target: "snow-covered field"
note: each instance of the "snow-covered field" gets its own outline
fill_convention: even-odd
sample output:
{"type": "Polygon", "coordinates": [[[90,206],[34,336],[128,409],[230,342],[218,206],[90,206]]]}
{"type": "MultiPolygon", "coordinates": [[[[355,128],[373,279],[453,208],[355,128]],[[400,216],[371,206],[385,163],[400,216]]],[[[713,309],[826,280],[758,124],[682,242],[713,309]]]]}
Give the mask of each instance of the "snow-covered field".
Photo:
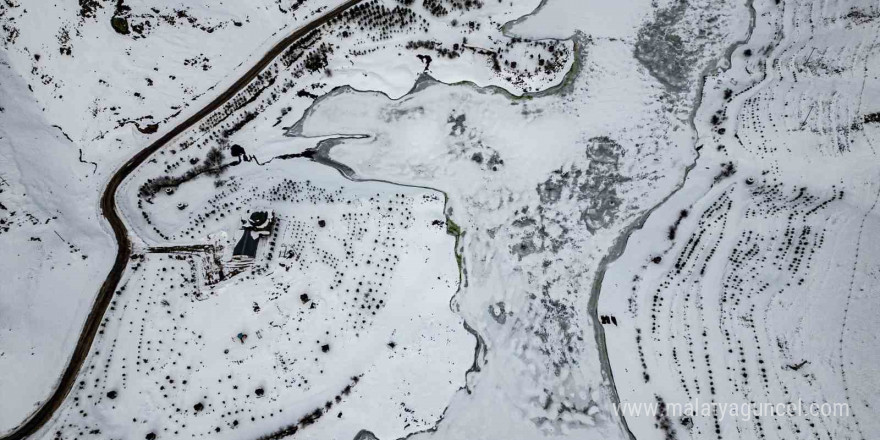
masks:
{"type": "MultiPolygon", "coordinates": [[[[330,157],[352,168],[355,175],[444,188],[449,193],[451,213],[463,230],[463,255],[466,283],[460,296],[461,315],[485,340],[487,350],[480,375],[473,375],[473,391],[459,393],[434,435],[450,438],[538,438],[543,435],[563,435],[575,438],[616,438],[625,435],[612,411],[608,385],[603,376],[588,303],[599,264],[623,229],[674,189],[695,154],[688,118],[701,69],[678,72],[680,84],[690,84],[690,92],[674,94],[648,72],[633,55],[633,45],[623,39],[577,34],[576,74],[549,93],[518,100],[495,90],[464,85],[446,85],[426,78],[412,92],[396,101],[380,93],[341,88],[319,100],[289,133],[293,136],[343,135],[353,137],[330,149],[330,157]]],[[[694,41],[694,64],[701,68],[707,58],[719,55],[724,41],[694,41]]],[[[511,27],[532,29],[531,20],[552,21],[559,11],[547,8],[511,27]]],[[[713,12],[732,29],[725,38],[734,41],[740,20],[730,19],[722,8],[713,12]]],[[[628,39],[637,40],[639,29],[631,29],[628,39]]]]}
{"type": "Polygon", "coordinates": [[[875,46],[878,35],[876,3],[862,2],[825,3],[820,7],[809,2],[754,3],[756,23],[751,37],[733,52],[729,69],[709,77],[697,121],[701,155],[682,189],[655,211],[606,274],[599,313],[615,316],[618,325],[606,325],[610,356],[621,401],[678,403],[701,402],[803,403],[803,414],[755,417],[694,417],[690,427],[670,416],[667,429],[657,429],[654,417],[631,417],[626,420],[638,439],[692,436],[698,438],[874,438],[880,430],[876,419],[878,372],[876,316],[880,309],[876,293],[878,255],[875,240],[880,224],[876,209],[880,185],[876,141],[880,127],[867,116],[877,112],[879,58],[875,46]],[[846,404],[848,416],[810,415],[808,404],[846,404]]]}
{"type": "Polygon", "coordinates": [[[115,246],[108,228],[101,222],[98,201],[104,184],[117,166],[167,128],[168,122],[193,112],[217,89],[234,80],[237,72],[246,69],[253,55],[258,55],[289,29],[327,8],[324,2],[284,13],[273,3],[226,6],[213,2],[174,4],[160,1],[128,3],[120,10],[112,2],[64,2],[50,6],[32,2],[8,1],[0,9],[2,45],[2,151],[3,207],[4,250],[3,271],[5,280],[2,298],[2,337],[0,341],[0,386],[4,396],[0,408],[0,431],[5,432],[20,423],[51,392],[72,351],[95,294],[112,263],[115,246]],[[110,24],[115,15],[125,15],[132,26],[143,23],[140,31],[121,36],[110,24]],[[208,35],[215,44],[199,44],[208,35]]]}
{"type": "Polygon", "coordinates": [[[3,254],[0,275],[3,281],[0,290],[0,333],[0,426],[4,431],[16,425],[34,410],[36,403],[46,398],[65,365],[69,354],[76,342],[82,322],[90,307],[90,301],[113,261],[113,239],[104,232],[96,206],[82,201],[98,198],[85,183],[93,169],[92,165],[79,163],[77,147],[65,138],[59,129],[52,127],[35,103],[25,84],[0,54],[0,174],[0,248],[3,254]]]}
{"type": "MultiPolygon", "coordinates": [[[[131,258],[73,388],[36,438],[237,438],[393,439],[413,436],[455,439],[620,438],[873,438],[880,428],[871,416],[877,403],[875,299],[878,172],[873,140],[880,126],[877,44],[879,9],[869,2],[751,1],[589,1],[363,0],[285,49],[227,102],[164,145],[125,179],[115,199],[133,245],[131,258]],[[616,402],[685,403],[697,399],[709,402],[845,402],[852,410],[848,417],[727,417],[620,416],[616,402]]],[[[9,0],[0,11],[0,237],[4,285],[0,299],[0,432],[11,432],[51,394],[116,251],[111,232],[101,217],[99,196],[117,167],[234,84],[277,41],[344,2],[337,0],[225,2],[144,0],[63,2],[55,7],[9,0]]]]}
{"type": "Polygon", "coordinates": [[[402,437],[408,430],[427,429],[442,413],[449,396],[462,386],[476,342],[448,305],[458,286],[459,272],[453,257],[454,238],[446,233],[443,193],[382,183],[351,183],[331,169],[304,162],[277,161],[265,166],[247,162],[224,173],[222,187],[215,193],[196,183],[185,185],[172,197],[155,201],[165,229],[215,231],[217,248],[209,250],[174,247],[136,248],[130,268],[111,306],[82,376],[83,384],[72,392],[70,403],[47,430],[64,437],[98,429],[104,436],[197,436],[252,438],[294,427],[315,414],[334,420],[331,424],[318,424],[310,435],[350,438],[366,427],[387,438],[402,437]],[[241,234],[241,217],[249,218],[248,212],[271,208],[275,219],[252,261],[232,261],[233,246],[241,234]],[[188,218],[174,206],[185,199],[196,219],[188,218]]]}

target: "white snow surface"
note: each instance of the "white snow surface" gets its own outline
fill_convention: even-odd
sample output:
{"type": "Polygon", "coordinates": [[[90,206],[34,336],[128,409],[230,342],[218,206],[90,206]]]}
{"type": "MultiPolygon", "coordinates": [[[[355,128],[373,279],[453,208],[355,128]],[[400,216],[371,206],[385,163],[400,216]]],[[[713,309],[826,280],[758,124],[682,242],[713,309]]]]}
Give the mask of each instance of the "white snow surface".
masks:
{"type": "Polygon", "coordinates": [[[702,152],[683,188],[653,213],[642,229],[633,234],[621,258],[612,264],[604,281],[599,314],[615,316],[619,325],[605,325],[618,392],[624,402],[707,403],[803,403],[800,414],[756,417],[716,416],[694,417],[690,429],[671,417],[670,431],[658,429],[654,417],[627,417],[631,431],[640,439],[677,437],[796,438],[873,438],[880,429],[872,408],[878,406],[877,299],[877,247],[870,244],[880,225],[876,209],[880,184],[876,154],[877,124],[865,122],[865,115],[877,112],[878,82],[877,24],[863,21],[865,12],[876,11],[876,5],[855,2],[833,3],[817,8],[809,2],[755,3],[756,25],[750,39],[733,52],[731,68],[708,78],[703,104],[696,118],[702,152]],[[846,405],[846,412],[832,415],[834,406],[814,407],[827,413],[809,414],[812,405],[846,405]]]}
{"type": "MultiPolygon", "coordinates": [[[[877,403],[876,298],[878,165],[877,7],[869,2],[754,1],[614,2],[563,0],[497,2],[366,0],[282,53],[229,102],[174,139],[128,177],[116,196],[136,249],[74,388],[37,438],[410,438],[480,439],[595,438],[873,438],[880,429],[871,411],[877,403]],[[696,399],[708,402],[844,402],[851,408],[848,417],[620,417],[615,402],[686,403],[696,399]],[[265,210],[274,219],[267,231],[249,232],[248,216],[265,210]],[[241,237],[255,239],[256,256],[233,255],[241,237]]],[[[9,0],[0,11],[0,238],[4,284],[0,307],[0,433],[18,426],[49,395],[67,360],[116,249],[97,208],[101,191],[116,167],[227,88],[278,40],[342,1],[171,2],[156,0],[66,2],[53,6],[9,0]]]]}
{"type": "Polygon", "coordinates": [[[0,54],[0,151],[0,246],[4,253],[0,273],[3,280],[0,297],[0,385],[4,395],[0,401],[0,429],[5,430],[16,425],[33,411],[38,403],[47,397],[66,364],[68,355],[76,342],[83,319],[90,309],[90,301],[113,262],[113,243],[111,235],[103,228],[96,206],[86,202],[94,197],[93,189],[83,183],[93,171],[92,165],[79,163],[76,146],[48,121],[34,102],[23,81],[0,54]]]}

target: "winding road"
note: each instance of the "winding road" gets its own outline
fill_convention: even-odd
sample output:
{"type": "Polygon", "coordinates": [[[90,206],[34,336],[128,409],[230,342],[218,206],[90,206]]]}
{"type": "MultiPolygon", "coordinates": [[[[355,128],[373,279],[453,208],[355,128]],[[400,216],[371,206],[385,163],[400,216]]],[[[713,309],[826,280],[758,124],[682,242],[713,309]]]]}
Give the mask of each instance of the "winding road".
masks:
{"type": "Polygon", "coordinates": [[[174,127],[153,143],[141,150],[118,169],[109,180],[101,197],[100,202],[101,213],[112,228],[117,244],[117,253],[113,266],[101,286],[91,310],[86,320],[71,357],[53,393],[28,419],[0,440],[18,440],[27,438],[35,433],[48,422],[60,407],[75,383],[79,372],[89,352],[102,320],[125,270],[131,255],[131,244],[128,231],[118,212],[116,204],[116,194],[120,185],[130,174],[153,154],[199,121],[219,108],[245,87],[281,53],[298,40],[325,24],[362,0],[349,0],[299,28],[277,43],[263,55],[260,60],[224,91],[196,113],[174,127]]]}

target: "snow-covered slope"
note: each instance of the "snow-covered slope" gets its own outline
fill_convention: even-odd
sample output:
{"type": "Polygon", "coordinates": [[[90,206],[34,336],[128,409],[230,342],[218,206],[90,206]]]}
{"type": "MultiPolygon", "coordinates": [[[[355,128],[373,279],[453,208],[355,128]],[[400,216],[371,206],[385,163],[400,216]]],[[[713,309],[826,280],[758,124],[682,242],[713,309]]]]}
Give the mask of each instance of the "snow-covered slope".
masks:
{"type": "Polygon", "coordinates": [[[459,275],[453,254],[454,238],[446,233],[443,193],[382,183],[351,183],[330,168],[307,162],[277,160],[264,166],[246,162],[227,171],[216,194],[210,180],[181,186],[172,203],[185,200],[198,219],[191,221],[172,205],[165,208],[163,224],[182,230],[215,231],[216,246],[209,250],[183,246],[169,246],[135,249],[130,269],[117,292],[77,387],[46,432],[66,437],[89,431],[112,437],[132,436],[250,438],[301,429],[323,418],[333,420],[308,429],[314,438],[351,438],[367,425],[385,438],[399,438],[414,430],[428,429],[443,412],[450,395],[460,387],[473,360],[474,340],[448,305],[457,288],[459,275]],[[267,238],[259,239],[254,260],[232,256],[239,237],[253,232],[240,230],[241,218],[262,209],[271,209],[274,220],[267,238]]]}
{"type": "MultiPolygon", "coordinates": [[[[876,43],[880,13],[871,2],[787,0],[592,1],[363,0],[291,44],[221,106],[165,144],[123,180],[115,200],[135,249],[73,390],[36,437],[69,438],[400,438],[497,439],[578,438],[873,438],[880,428],[871,416],[876,403],[876,251],[878,179],[874,140],[879,130],[876,43]],[[849,406],[848,417],[677,417],[667,410],[695,399],[712,403],[839,402],[849,406]],[[619,412],[618,401],[662,404],[663,411],[641,417],[619,412]]],[[[4,391],[0,432],[19,424],[51,391],[115,249],[98,216],[98,197],[114,169],[228,88],[276,42],[343,1],[168,2],[163,0],[67,1],[54,7],[9,0],[0,11],[3,69],[0,87],[0,209],[3,275],[15,293],[0,296],[0,384],[4,391]]]]}
{"type": "Polygon", "coordinates": [[[15,427],[50,394],[73,349],[99,285],[110,268],[115,247],[99,217],[98,200],[109,176],[121,163],[168,128],[169,122],[195,111],[221,87],[231,82],[289,29],[325,10],[327,3],[311,2],[294,11],[282,11],[273,0],[264,4],[139,2],[67,1],[49,6],[33,2],[6,1],[0,9],[3,69],[2,96],[4,140],[2,162],[6,211],[3,240],[10,240],[2,271],[10,281],[2,290],[3,337],[0,341],[1,386],[5,393],[0,414],[0,433],[15,427]],[[124,16],[133,30],[123,36],[110,25],[113,16],[124,16]]]}
{"type": "Polygon", "coordinates": [[[124,158],[144,142],[137,130],[166,131],[172,119],[192,112],[235,79],[287,33],[341,2],[328,1],[288,2],[265,0],[243,2],[135,0],[118,1],[84,0],[59,2],[51,7],[32,2],[8,1],[0,18],[3,23],[3,43],[13,67],[23,74],[49,120],[58,125],[91,156],[104,160],[118,149],[124,158]],[[111,25],[114,19],[127,22],[128,33],[121,33],[111,25]]]}
{"type": "Polygon", "coordinates": [[[111,235],[103,229],[96,206],[87,202],[95,197],[84,183],[95,169],[92,164],[80,162],[78,148],[44,117],[22,79],[6,62],[5,55],[0,51],[0,248],[3,254],[0,266],[0,373],[0,388],[4,397],[0,400],[0,431],[7,431],[35,410],[35,405],[47,397],[65,365],[96,291],[112,263],[114,249],[111,235]]]}
{"type": "MultiPolygon", "coordinates": [[[[702,68],[721,55],[723,48],[745,34],[748,14],[744,7],[732,10],[708,4],[681,11],[677,24],[686,28],[694,16],[714,14],[715,21],[730,27],[719,36],[682,43],[691,50],[687,68],[676,71],[675,86],[651,75],[652,58],[638,59],[635,46],[647,30],[658,28],[653,22],[627,29],[627,39],[590,34],[585,25],[577,38],[575,71],[561,86],[521,100],[495,90],[464,85],[449,86],[424,78],[411,93],[395,101],[380,93],[340,89],[319,100],[289,134],[297,136],[340,134],[365,137],[345,140],[328,152],[332,159],[352,168],[356,175],[439,187],[449,192],[451,213],[463,230],[463,261],[467,278],[458,300],[461,313],[486,342],[487,352],[469,390],[456,396],[434,435],[443,438],[538,438],[549,435],[577,438],[622,438],[626,433],[611,407],[613,397],[601,371],[600,354],[588,304],[599,263],[624,229],[676,187],[695,154],[689,119],[702,68]]],[[[529,29],[530,36],[540,36],[530,22],[551,23],[565,8],[547,6],[510,28],[529,29]]]]}
{"type": "Polygon", "coordinates": [[[873,121],[878,95],[877,8],[870,2],[754,2],[755,27],[749,39],[732,53],[730,69],[709,78],[697,122],[702,154],[682,189],[652,214],[643,229],[634,234],[621,258],[610,268],[603,284],[600,313],[616,317],[617,325],[606,325],[610,356],[621,400],[632,402],[663,402],[668,406],[699,402],[737,405],[738,417],[730,408],[700,418],[670,414],[663,420],[643,416],[626,419],[637,438],[876,438],[877,383],[876,316],[880,309],[876,293],[878,252],[874,240],[880,224],[876,210],[880,184],[876,145],[880,127],[873,121]],[[769,414],[756,405],[794,404],[792,413],[769,414]]]}
{"type": "MultiPolygon", "coordinates": [[[[128,220],[138,252],[148,255],[177,251],[167,246],[177,245],[200,254],[205,262],[218,263],[203,252],[205,243],[227,246],[222,265],[230,264],[217,275],[210,267],[196,270],[183,283],[210,286],[230,275],[248,279],[255,276],[277,287],[284,284],[289,291],[296,278],[274,279],[269,269],[253,263],[229,262],[237,222],[214,225],[206,231],[205,217],[216,217],[217,190],[225,193],[230,171],[220,179],[211,179],[215,172],[186,174],[187,169],[203,170],[203,164],[230,166],[234,160],[218,160],[211,152],[217,149],[228,158],[230,145],[252,135],[254,140],[245,144],[248,155],[270,162],[280,152],[282,156],[297,152],[295,144],[279,145],[283,127],[279,125],[285,117],[295,122],[316,96],[338,84],[352,84],[377,88],[399,95],[409,89],[417,76],[429,67],[451,81],[468,80],[526,90],[546,81],[558,81],[571,59],[571,43],[525,42],[502,37],[499,23],[527,12],[529,8],[483,7],[450,5],[468,15],[468,20],[446,17],[449,11],[424,5],[403,8],[394,2],[381,3],[374,1],[356,7],[287,51],[248,87],[226,105],[161,151],[124,185],[120,199],[122,213],[128,220]],[[173,185],[180,190],[172,197],[148,195],[143,192],[144,182],[162,175],[174,174],[179,171],[197,179],[173,185]],[[413,38],[432,26],[454,31],[437,32],[443,39],[430,41],[413,38]],[[530,62],[511,63],[498,59],[508,53],[522,58],[532,54],[530,62]]],[[[84,157],[95,162],[95,177],[86,184],[97,202],[98,186],[120,162],[161,133],[165,122],[191,114],[216,91],[230,83],[248,65],[246,61],[226,69],[227,75],[216,79],[204,77],[183,88],[193,96],[182,101],[172,82],[159,83],[150,76],[146,81],[151,92],[131,92],[138,105],[123,104],[128,101],[118,95],[127,90],[116,84],[137,82],[127,68],[114,77],[114,63],[87,63],[99,69],[89,75],[107,88],[106,92],[97,92],[73,81],[79,68],[67,70],[60,66],[77,65],[66,50],[60,50],[58,57],[34,57],[34,61],[54,66],[56,75],[39,82],[38,70],[32,69],[31,86],[47,109],[64,113],[50,114],[50,118],[61,120],[66,132],[84,146],[84,157]],[[102,97],[122,104],[105,106],[107,111],[69,111],[84,102],[84,96],[102,97]],[[136,114],[147,111],[169,115],[161,121],[154,117],[142,118],[136,114]],[[148,94],[169,99],[148,99],[148,94]]],[[[424,245],[419,247],[417,261],[423,260],[432,273],[419,275],[421,269],[407,265],[402,271],[405,278],[437,279],[444,289],[430,287],[430,283],[421,282],[417,287],[425,294],[437,291],[432,301],[416,300],[425,310],[407,309],[423,319],[433,315],[425,329],[399,326],[398,318],[406,324],[406,317],[387,316],[381,321],[386,329],[392,327],[403,344],[422,332],[424,337],[401,349],[417,353],[435,351],[438,359],[420,356],[415,360],[430,363],[421,368],[408,361],[398,368],[401,374],[367,375],[363,380],[377,384],[360,388],[395,389],[386,381],[403,379],[407,386],[397,385],[398,391],[409,398],[400,402],[400,418],[387,419],[386,425],[370,425],[375,432],[398,435],[433,426],[445,409],[450,393],[439,391],[447,386],[453,391],[463,385],[464,373],[473,361],[475,341],[455,318],[447,304],[457,287],[458,271],[453,284],[440,261],[432,261],[431,251],[445,255],[444,265],[455,264],[451,246],[424,245]],[[407,374],[424,371],[428,368],[440,370],[433,378],[443,383],[419,390],[434,389],[431,394],[416,397],[413,388],[415,381],[405,378],[407,374]],[[433,343],[444,343],[443,350],[432,350],[433,343]]],[[[114,12],[99,7],[76,21],[77,36],[89,29],[119,47],[86,52],[98,56],[113,55],[121,65],[129,63],[136,66],[148,59],[156,59],[177,51],[205,50],[203,35],[234,28],[220,25],[206,29],[188,20],[164,31],[138,33],[133,23],[146,17],[156,18],[154,7],[161,10],[168,5],[149,6],[150,12],[138,13],[149,5],[134,5],[130,11],[117,7],[114,12]],[[128,21],[132,32],[120,36],[103,20],[117,20],[121,17],[128,21]]],[[[58,414],[57,425],[49,426],[46,432],[77,432],[85,427],[94,432],[115,431],[100,421],[120,416],[115,410],[132,411],[127,405],[96,410],[97,421],[84,416],[88,413],[77,410],[83,400],[99,399],[95,389],[83,386],[68,397],[69,405],[58,414]],[[69,414],[78,414],[82,419],[71,419],[69,414]]],[[[82,374],[84,379],[97,370],[96,387],[103,389],[106,370],[98,369],[99,363],[108,362],[115,352],[116,338],[105,340],[106,328],[101,330],[82,374]]],[[[24,65],[23,54],[29,54],[33,46],[46,46],[33,39],[23,39],[13,30],[7,43],[10,53],[24,65]]],[[[114,390],[114,399],[139,401],[147,392],[145,378],[132,380],[128,388],[114,390]]],[[[32,32],[37,26],[29,22],[27,7],[8,11],[4,17],[7,22],[32,32]]],[[[283,426],[295,426],[296,422],[285,417],[276,422],[248,425],[253,432],[267,433],[283,426]]],[[[389,411],[374,404],[375,393],[369,392],[365,410],[356,410],[352,422],[370,417],[369,411],[389,411]]],[[[314,165],[303,169],[303,177],[295,182],[299,185],[327,172],[314,165]]],[[[222,16],[222,9],[206,7],[194,10],[186,9],[183,15],[222,16]]],[[[283,348],[282,339],[274,338],[259,351],[264,356],[283,348]]],[[[187,58],[182,66],[172,63],[158,63],[152,70],[193,68],[187,58]]],[[[223,52],[229,47],[221,37],[210,42],[210,50],[223,52]]],[[[365,358],[360,375],[366,374],[365,369],[382,370],[372,358],[365,358]]],[[[157,334],[143,334],[137,341],[141,344],[163,340],[157,334]]],[[[317,315],[319,321],[335,317],[340,310],[330,308],[317,315]]],[[[235,41],[231,54],[243,54],[247,41],[235,41]]],[[[283,387],[283,378],[275,378],[267,383],[265,390],[283,387]]],[[[214,364],[223,362],[196,354],[190,360],[214,364]]],[[[197,332],[181,337],[181,345],[196,343],[197,332]]],[[[126,368],[126,360],[141,361],[130,352],[124,352],[120,368],[126,368]]],[[[154,278],[135,282],[144,295],[154,278]]],[[[335,337],[351,341],[351,331],[357,338],[358,329],[343,329],[346,333],[335,337]]],[[[288,394],[277,398],[284,405],[301,396],[288,394]]],[[[337,266],[319,255],[324,250],[322,246],[316,261],[337,266]]],[[[345,432],[347,425],[333,425],[334,432],[345,432]]],[[[292,247],[304,237],[287,237],[292,247]]],[[[119,303],[118,299],[111,304],[108,314],[112,315],[119,303]]],[[[290,213],[284,213],[278,224],[290,221],[290,213]]],[[[242,402],[247,411],[254,411],[253,402],[242,402]]],[[[120,327],[113,330],[113,335],[133,330],[120,327]]],[[[311,11],[327,10],[322,5],[311,5],[311,11]]],[[[290,168],[279,159],[272,167],[290,168]]],[[[300,251],[319,252],[313,244],[300,251]]],[[[206,72],[206,60],[200,57],[199,66],[206,72]]],[[[192,389],[204,387],[194,377],[192,389]]],[[[318,391],[311,399],[327,398],[318,391]]],[[[270,191],[270,187],[255,187],[255,191],[270,191]]],[[[164,304],[152,297],[149,305],[164,304]]],[[[308,274],[310,270],[300,267],[297,273],[308,274]]],[[[366,203],[367,199],[355,198],[351,202],[366,203]]],[[[233,367],[218,365],[214,372],[233,367]]],[[[376,342],[383,351],[388,342],[376,342]]],[[[441,219],[439,228],[443,237],[444,223],[441,219]]],[[[228,309],[229,303],[221,303],[220,309],[228,309]]],[[[263,23],[260,31],[272,30],[263,23]]],[[[168,427],[145,427],[165,431],[168,427]]],[[[168,78],[173,80],[179,76],[172,72],[168,78]]],[[[173,24],[163,18],[162,26],[173,24]]],[[[303,413],[304,425],[310,419],[303,413]]],[[[185,402],[174,402],[179,409],[185,402]]],[[[429,225],[436,230],[435,219],[429,225]]],[[[238,205],[245,210],[255,207],[238,205]]],[[[149,369],[143,372],[149,378],[149,369]]]]}

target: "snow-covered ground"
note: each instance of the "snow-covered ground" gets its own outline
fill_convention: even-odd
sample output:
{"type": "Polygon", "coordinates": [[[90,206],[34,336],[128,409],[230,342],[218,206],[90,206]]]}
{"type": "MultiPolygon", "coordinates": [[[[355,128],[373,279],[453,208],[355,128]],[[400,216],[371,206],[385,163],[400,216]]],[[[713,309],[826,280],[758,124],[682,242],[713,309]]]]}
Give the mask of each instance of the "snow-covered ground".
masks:
{"type": "MultiPolygon", "coordinates": [[[[747,12],[743,6],[736,11],[708,5],[681,14],[685,16],[714,13],[718,22],[730,27],[719,38],[694,41],[690,68],[675,72],[676,91],[655,78],[633,54],[641,29],[630,28],[627,37],[579,34],[575,74],[545,94],[518,99],[492,89],[446,84],[423,78],[413,92],[395,101],[381,93],[341,88],[320,99],[288,134],[295,136],[345,135],[366,137],[345,140],[330,150],[330,157],[352,168],[356,175],[438,187],[450,194],[450,212],[464,231],[462,252],[467,282],[458,296],[463,317],[485,340],[487,352],[469,390],[456,396],[434,435],[446,438],[538,438],[544,434],[577,438],[620,438],[625,434],[612,410],[607,380],[603,378],[588,303],[600,261],[624,228],[674,189],[695,155],[689,120],[701,70],[729,44],[746,34],[747,12]]],[[[522,27],[538,38],[530,21],[551,22],[566,8],[545,8],[511,27],[513,32],[522,27]]]]}
{"type": "Polygon", "coordinates": [[[90,308],[90,301],[113,262],[113,238],[103,230],[97,206],[82,202],[96,197],[85,183],[94,170],[91,164],[78,162],[78,150],[41,112],[20,76],[6,62],[5,54],[0,53],[0,248],[3,254],[0,266],[0,381],[0,432],[16,425],[32,412],[37,404],[48,396],[65,366],[70,352],[76,343],[83,320],[90,308]]]}
{"type": "Polygon", "coordinates": [[[220,88],[231,82],[271,45],[291,29],[326,9],[328,2],[311,2],[296,11],[281,11],[275,1],[225,4],[213,2],[171,4],[161,1],[129,2],[119,11],[114,2],[64,2],[50,6],[10,0],[0,8],[2,47],[2,148],[3,208],[4,249],[3,270],[5,281],[2,298],[3,334],[0,343],[0,386],[4,396],[0,408],[0,433],[15,427],[50,394],[71,353],[95,295],[111,265],[115,249],[109,229],[101,220],[97,202],[110,174],[131,155],[169,128],[169,122],[195,111],[220,88]],[[110,19],[117,14],[142,30],[123,35],[113,30],[110,19]],[[210,35],[212,44],[203,44],[210,35]]]}
{"type": "Polygon", "coordinates": [[[210,231],[218,246],[210,251],[176,247],[135,249],[130,268],[114,299],[78,386],[47,432],[65,437],[96,430],[103,436],[131,436],[253,438],[307,424],[309,417],[333,419],[309,429],[316,438],[350,438],[366,427],[386,438],[400,438],[410,431],[429,428],[442,413],[451,394],[461,387],[473,359],[475,341],[449,306],[460,276],[453,256],[454,238],[446,233],[443,193],[383,183],[351,183],[333,169],[308,162],[277,160],[266,166],[246,162],[224,173],[221,187],[215,192],[211,180],[182,185],[174,195],[156,203],[166,229],[210,231]],[[272,209],[274,220],[266,238],[260,239],[253,261],[233,261],[233,248],[243,232],[241,219],[263,209],[272,209]],[[174,206],[185,199],[193,220],[174,206]]]}
{"type": "MultiPolygon", "coordinates": [[[[527,12],[535,5],[522,7],[446,5],[468,13],[467,20],[419,5],[408,8],[372,1],[361,4],[288,51],[236,99],[156,155],[180,160],[148,163],[122,188],[121,207],[134,236],[136,251],[149,255],[167,252],[149,247],[214,243],[237,239],[236,219],[207,232],[197,209],[200,202],[210,203],[221,179],[197,179],[179,187],[180,192],[163,200],[140,197],[143,180],[202,164],[206,152],[219,146],[230,164],[228,146],[251,135],[254,142],[244,143],[249,155],[269,162],[276,152],[296,153],[297,142],[279,141],[285,118],[295,122],[315,97],[337,85],[351,84],[402,96],[429,65],[435,74],[450,81],[475,81],[522,91],[561,78],[571,60],[572,43],[524,42],[503,37],[499,25],[527,12]],[[181,210],[175,201],[188,191],[196,195],[181,210]],[[179,226],[175,241],[157,228],[179,226]],[[441,39],[416,40],[431,27],[441,39]],[[501,58],[506,56],[532,59],[511,64],[501,58]],[[143,217],[154,206],[159,216],[143,217]],[[194,231],[191,224],[198,223],[202,230],[194,231]]],[[[92,174],[78,184],[85,194],[78,202],[96,211],[99,193],[113,169],[183,117],[191,114],[241,74],[268,46],[328,7],[314,1],[291,12],[258,5],[230,7],[215,4],[170,6],[161,2],[111,5],[87,2],[60,8],[45,16],[14,3],[3,14],[6,49],[12,65],[22,72],[47,118],[84,150],[82,156],[92,174]],[[119,33],[120,18],[128,22],[130,33],[119,33]],[[93,78],[97,86],[82,82],[83,78],[93,78]]],[[[448,304],[458,286],[458,270],[451,287],[442,266],[455,263],[451,237],[443,234],[449,245],[420,245],[417,260],[429,265],[430,275],[406,265],[405,277],[436,278],[444,283],[434,302],[420,301],[428,310],[411,309],[415,316],[444,315],[429,322],[435,333],[412,327],[400,329],[402,342],[422,332],[427,339],[409,350],[418,353],[434,350],[441,360],[423,356],[441,383],[426,397],[413,397],[413,391],[398,384],[395,388],[410,397],[397,410],[408,417],[363,426],[390,436],[433,427],[449,401],[443,385],[457,389],[464,384],[464,371],[473,364],[475,340],[454,316],[448,304]],[[445,261],[431,261],[429,252],[441,252],[445,261]],[[452,322],[456,324],[448,337],[441,334],[452,322]],[[431,343],[442,343],[444,350],[433,349],[431,343]]],[[[35,386],[15,396],[22,401],[35,401],[50,392],[72,344],[50,351],[54,358],[44,364],[26,362],[24,350],[9,344],[10,359],[33,375],[35,386]]],[[[48,339],[63,334],[74,338],[101,278],[91,273],[74,299],[80,309],[66,315],[67,325],[42,330],[48,339]]],[[[84,368],[93,369],[108,351],[103,329],[84,368]]],[[[5,429],[12,428],[35,407],[16,404],[20,412],[6,414],[5,429]]],[[[197,286],[216,283],[212,270],[205,269],[187,280],[197,286]]],[[[305,166],[298,184],[328,171],[322,165],[305,166]]],[[[65,408],[57,416],[73,431],[93,420],[69,420],[65,408]]],[[[91,390],[76,390],[67,399],[74,408],[91,390]]],[[[425,295],[438,289],[423,281],[417,285],[425,295]]],[[[263,432],[291,423],[287,422],[251,428],[263,432]]],[[[412,365],[400,371],[419,372],[429,369],[412,365]]],[[[393,326],[397,321],[392,314],[382,322],[393,326]]],[[[376,388],[394,388],[376,378],[376,388]]],[[[431,227],[444,231],[445,219],[431,227]]],[[[363,367],[379,370],[368,358],[363,367]]],[[[229,259],[232,242],[224,243],[229,248],[222,258],[229,259]]],[[[263,350],[280,349],[275,341],[263,350]]],[[[413,383],[401,373],[395,379],[413,383]]],[[[434,207],[442,215],[443,201],[434,207]]],[[[119,400],[128,393],[116,389],[119,400]]],[[[324,318],[339,310],[327,309],[324,318]]],[[[351,334],[337,336],[348,341],[351,334]]],[[[104,252],[113,252],[108,242],[104,252]]],[[[11,383],[18,375],[6,376],[11,383]]]]}
{"type": "Polygon", "coordinates": [[[615,317],[617,325],[605,325],[613,370],[622,402],[664,402],[668,407],[696,402],[727,404],[803,403],[794,415],[759,414],[754,406],[745,417],[731,415],[731,410],[709,417],[627,417],[628,424],[637,438],[874,438],[880,429],[874,413],[877,406],[878,362],[876,316],[880,309],[876,294],[878,254],[875,239],[880,223],[876,209],[880,185],[876,142],[880,127],[867,116],[878,111],[877,7],[871,2],[824,3],[755,1],[756,28],[747,42],[734,50],[728,71],[709,77],[697,121],[701,155],[682,189],[655,211],[606,274],[598,312],[615,317]],[[845,404],[845,413],[832,414],[838,404],[845,404]]]}
{"type": "MultiPolygon", "coordinates": [[[[364,0],[286,49],[229,101],[167,144],[129,175],[117,193],[118,208],[132,238],[134,253],[74,388],[39,436],[57,438],[300,437],[324,439],[430,437],[461,439],[760,437],[871,438],[880,428],[870,417],[877,390],[873,282],[877,218],[873,213],[880,190],[872,138],[877,130],[877,6],[850,2],[588,1],[364,0]],[[851,418],[620,417],[613,405],[624,402],[844,401],[852,407],[851,418]],[[250,213],[270,212],[268,229],[248,225],[250,213]]],[[[51,392],[112,258],[114,246],[97,208],[100,194],[115,168],[226,89],[282,37],[343,2],[333,1],[182,2],[81,0],[50,7],[9,0],[1,11],[0,175],[4,292],[0,297],[0,432],[14,428],[51,392]]]]}

